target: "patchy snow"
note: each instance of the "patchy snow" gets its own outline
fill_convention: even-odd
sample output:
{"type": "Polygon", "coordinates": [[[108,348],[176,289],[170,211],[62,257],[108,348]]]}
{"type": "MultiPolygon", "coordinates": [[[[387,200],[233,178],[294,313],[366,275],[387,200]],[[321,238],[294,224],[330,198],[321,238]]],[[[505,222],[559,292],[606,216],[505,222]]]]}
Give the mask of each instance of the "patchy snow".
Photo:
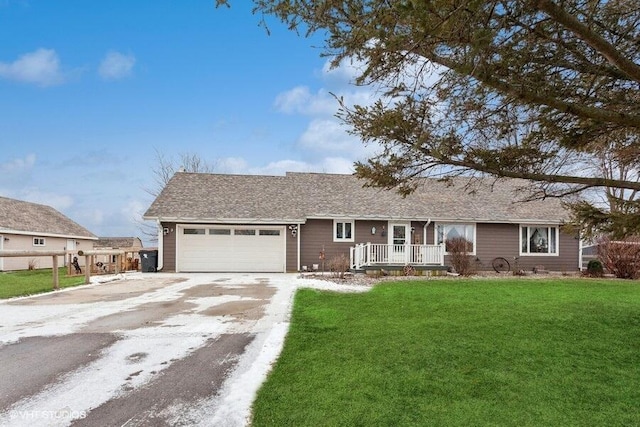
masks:
{"type": "MultiPolygon", "coordinates": [[[[190,405],[167,409],[162,413],[174,414],[182,420],[192,420],[194,425],[243,426],[248,424],[253,399],[281,351],[289,326],[291,308],[295,291],[300,287],[343,292],[364,292],[370,287],[340,284],[325,280],[311,279],[289,274],[197,274],[189,275],[158,273],[153,278],[188,278],[188,280],[152,290],[129,298],[74,304],[50,304],[14,305],[15,300],[0,303],[0,343],[10,343],[28,336],[62,335],[80,331],[88,323],[102,317],[133,310],[142,304],[167,302],[185,298],[184,291],[194,286],[212,284],[225,287],[246,286],[268,280],[268,285],[277,289],[259,320],[234,320],[224,316],[205,316],[199,313],[211,307],[228,302],[251,298],[228,295],[217,297],[191,297],[185,300],[196,307],[168,317],[145,327],[120,331],[121,338],[105,350],[98,359],[68,374],[39,393],[19,401],[0,415],[0,425],[30,426],[34,423],[55,426],[63,426],[109,400],[149,382],[156,374],[223,333],[249,333],[255,337],[242,354],[216,396],[190,405]],[[135,354],[144,354],[144,358],[131,358],[135,354]]],[[[139,275],[127,280],[147,279],[151,276],[139,275]]]]}

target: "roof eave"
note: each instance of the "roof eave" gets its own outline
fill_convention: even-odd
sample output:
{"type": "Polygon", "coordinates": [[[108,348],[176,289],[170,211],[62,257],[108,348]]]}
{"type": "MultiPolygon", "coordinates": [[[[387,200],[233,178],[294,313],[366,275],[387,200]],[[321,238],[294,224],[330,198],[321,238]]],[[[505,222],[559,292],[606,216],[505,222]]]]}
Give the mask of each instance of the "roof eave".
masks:
{"type": "Polygon", "coordinates": [[[307,222],[305,218],[198,218],[176,217],[146,217],[147,220],[156,220],[160,222],[189,223],[187,224],[292,224],[298,224],[307,222]]]}
{"type": "Polygon", "coordinates": [[[65,234],[51,233],[35,231],[16,230],[10,229],[0,229],[0,234],[9,234],[31,236],[36,236],[47,237],[75,239],[94,240],[100,239],[96,236],[87,236],[71,234],[65,234]]]}

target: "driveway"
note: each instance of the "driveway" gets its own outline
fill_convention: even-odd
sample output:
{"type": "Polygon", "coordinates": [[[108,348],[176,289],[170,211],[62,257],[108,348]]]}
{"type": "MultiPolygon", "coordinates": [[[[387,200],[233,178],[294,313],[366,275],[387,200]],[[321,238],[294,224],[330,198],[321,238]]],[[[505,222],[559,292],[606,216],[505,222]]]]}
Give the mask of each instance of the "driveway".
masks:
{"type": "Polygon", "coordinates": [[[287,330],[293,294],[299,286],[341,290],[366,290],[361,286],[336,285],[327,281],[300,278],[291,274],[198,274],[136,273],[109,281],[32,297],[0,302],[0,425],[145,426],[171,426],[190,425],[243,426],[247,424],[251,403],[257,390],[280,352],[287,330]]]}

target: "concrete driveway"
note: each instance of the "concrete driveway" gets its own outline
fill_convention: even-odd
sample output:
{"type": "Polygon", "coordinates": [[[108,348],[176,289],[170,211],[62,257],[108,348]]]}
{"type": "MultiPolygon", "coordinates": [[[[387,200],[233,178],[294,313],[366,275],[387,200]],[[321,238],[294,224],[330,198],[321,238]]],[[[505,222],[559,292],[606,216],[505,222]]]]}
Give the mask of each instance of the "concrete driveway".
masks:
{"type": "Polygon", "coordinates": [[[199,274],[137,273],[110,281],[33,297],[0,302],[0,425],[145,426],[171,426],[190,425],[243,426],[247,424],[251,403],[257,390],[280,352],[287,329],[293,294],[299,286],[341,290],[366,290],[361,286],[336,285],[322,280],[303,279],[290,274],[199,274]]]}

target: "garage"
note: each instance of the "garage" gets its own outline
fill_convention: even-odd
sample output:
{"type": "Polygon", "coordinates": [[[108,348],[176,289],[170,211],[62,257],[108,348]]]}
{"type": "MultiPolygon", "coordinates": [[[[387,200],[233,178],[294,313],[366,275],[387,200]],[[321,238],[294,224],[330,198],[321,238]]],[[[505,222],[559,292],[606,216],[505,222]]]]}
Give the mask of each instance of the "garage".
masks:
{"type": "Polygon", "coordinates": [[[184,225],[177,227],[177,265],[176,271],[189,272],[285,272],[285,232],[284,227],[265,226],[196,226],[184,225]]]}

